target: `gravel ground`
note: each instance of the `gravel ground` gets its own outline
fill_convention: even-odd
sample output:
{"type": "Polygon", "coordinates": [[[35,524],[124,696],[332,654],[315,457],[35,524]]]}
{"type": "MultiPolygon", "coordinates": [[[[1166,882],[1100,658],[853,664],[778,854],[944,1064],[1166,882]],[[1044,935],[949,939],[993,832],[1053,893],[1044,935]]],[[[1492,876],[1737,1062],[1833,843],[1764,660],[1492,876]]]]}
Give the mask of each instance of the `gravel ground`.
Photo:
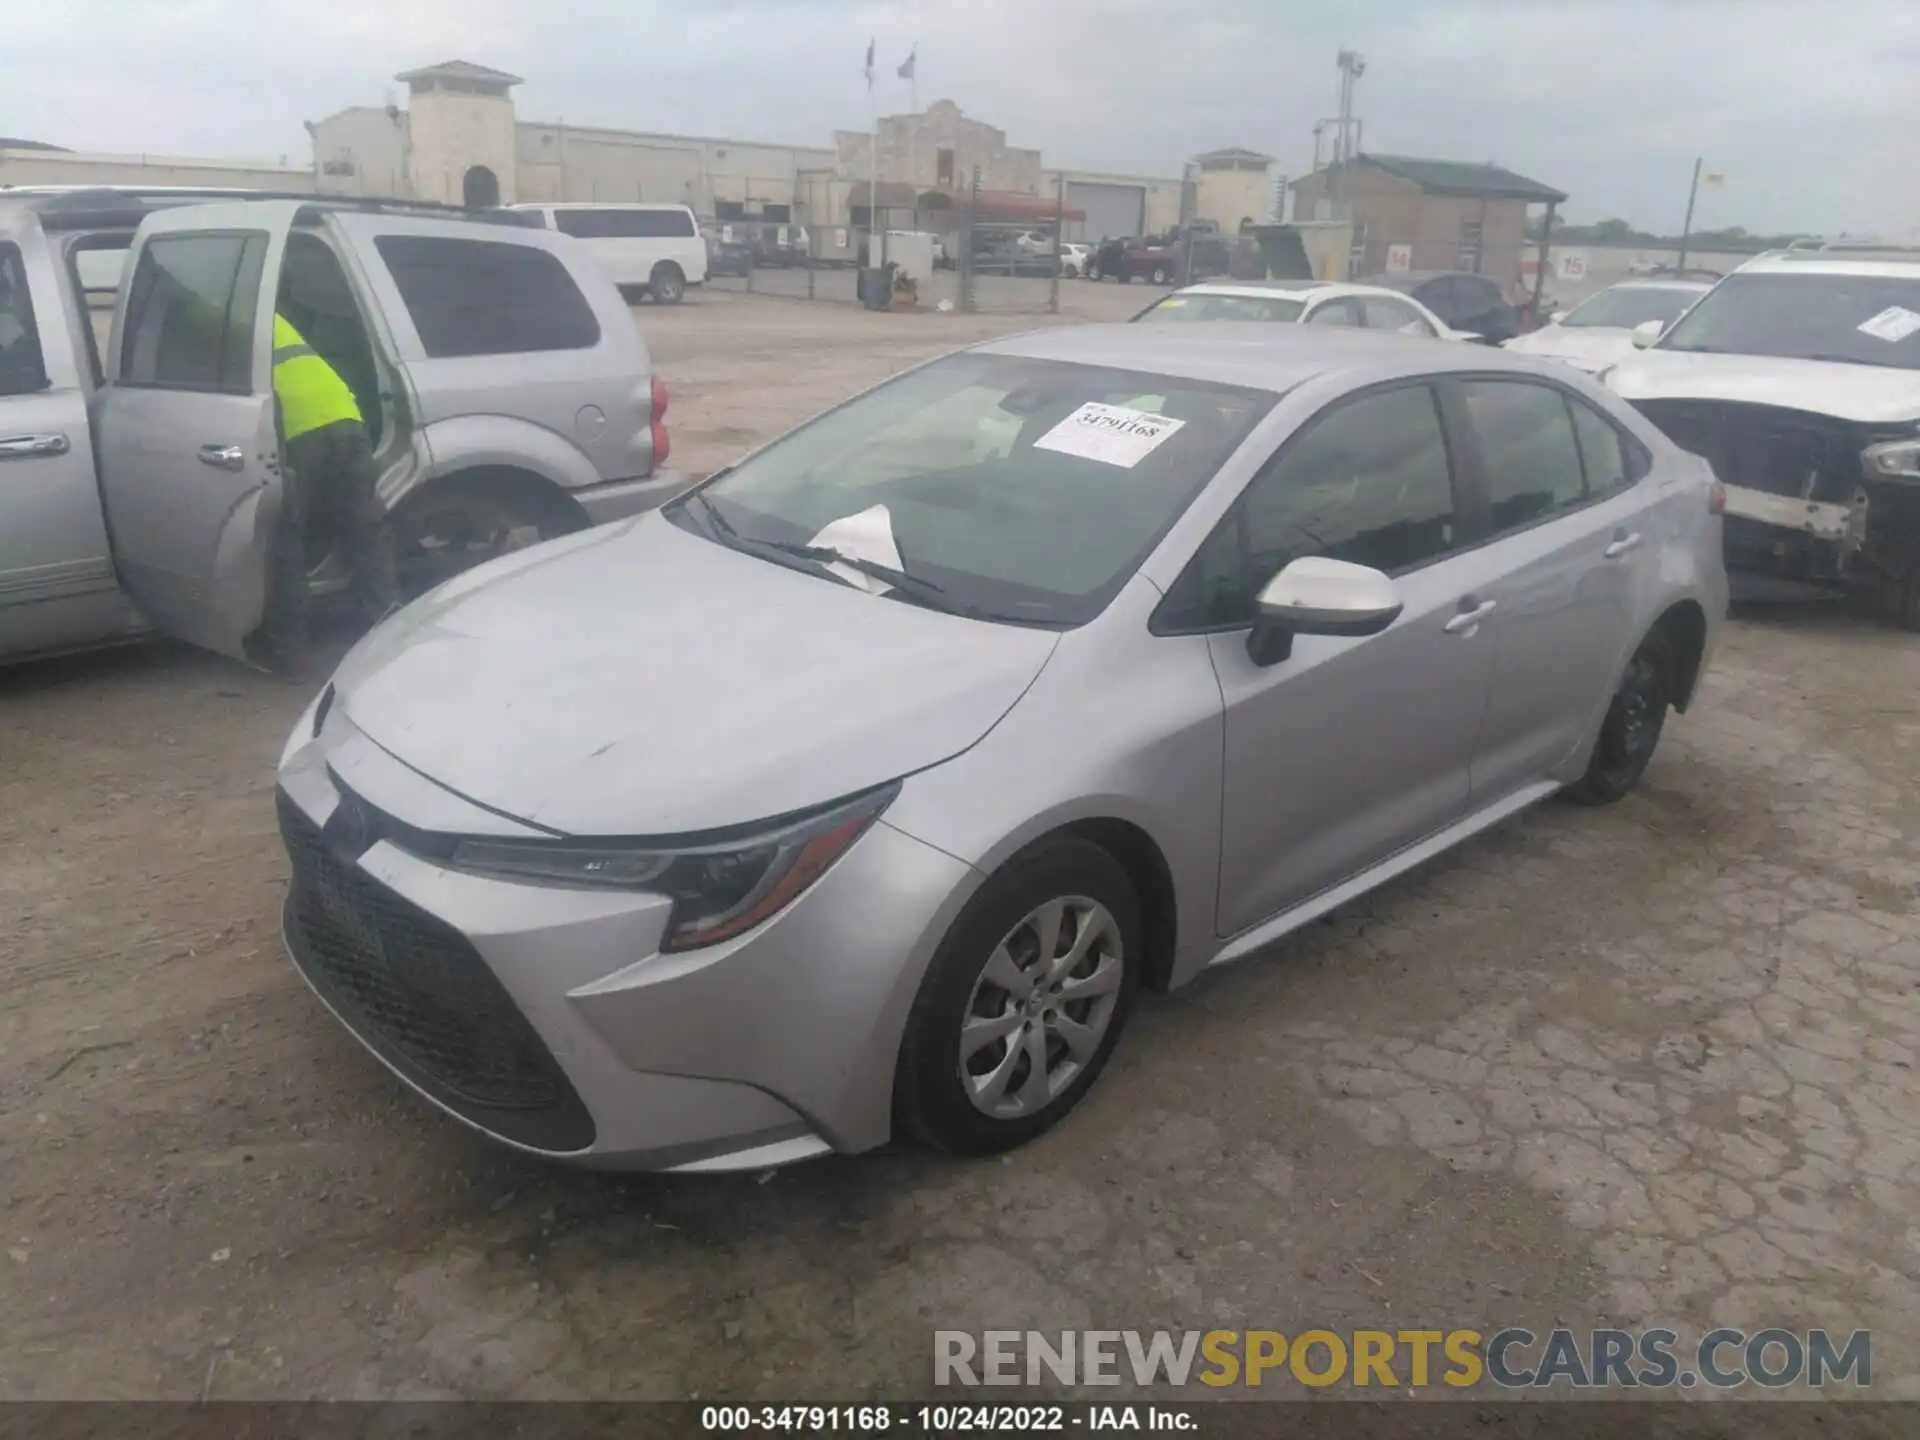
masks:
{"type": "MultiPolygon", "coordinates": [[[[1920,1399],[1920,643],[1837,613],[1803,608],[1733,623],[1694,714],[1675,721],[1641,792],[1604,812],[1547,804],[1178,997],[1148,997],[1099,1089],[1062,1129],[1003,1161],[963,1164],[903,1148],[753,1178],[614,1177],[549,1169],[498,1151],[405,1093],[326,1016],[281,955],[276,920],[286,877],[271,810],[272,763],[306,692],[168,644],[49,662],[0,677],[0,1397],[907,1397],[929,1389],[933,1328],[1477,1327],[1592,1324],[1873,1329],[1875,1394],[1920,1399]]],[[[697,472],[906,364],[1030,318],[869,315],[848,307],[712,295],[637,315],[672,386],[677,462],[697,472]]],[[[1140,288],[1072,286],[1073,308],[1123,316],[1147,300],[1140,288]]]]}

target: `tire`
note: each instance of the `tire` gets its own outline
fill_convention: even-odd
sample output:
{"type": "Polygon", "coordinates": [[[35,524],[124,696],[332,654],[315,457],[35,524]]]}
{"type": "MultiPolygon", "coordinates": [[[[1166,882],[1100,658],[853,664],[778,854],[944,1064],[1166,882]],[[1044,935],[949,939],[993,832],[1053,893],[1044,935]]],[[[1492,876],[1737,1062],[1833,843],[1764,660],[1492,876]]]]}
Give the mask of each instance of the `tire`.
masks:
{"type": "Polygon", "coordinates": [[[1663,633],[1655,631],[1644,640],[1630,661],[1610,703],[1585,774],[1564,792],[1576,802],[1589,805],[1610,804],[1622,798],[1637,786],[1656,750],[1672,700],[1675,663],[1672,650],[1663,633]]]}
{"type": "Polygon", "coordinates": [[[1167,273],[1164,267],[1156,265],[1152,270],[1150,278],[1152,283],[1157,286],[1165,286],[1168,282],[1167,273]]]}
{"type": "Polygon", "coordinates": [[[929,1145],[959,1154],[982,1155],[1009,1150],[1031,1140],[1061,1120],[1092,1087],[1117,1043],[1137,993],[1145,940],[1138,899],[1124,869],[1107,852],[1085,840],[1062,838],[1042,842],[1012,859],[974,894],[947,934],[924,977],[908,1022],[896,1072],[894,1110],[898,1123],[929,1145]],[[1051,985],[1021,989],[1041,960],[1042,925],[1055,913],[1056,954],[1065,962],[1084,949],[1084,956],[1051,985]],[[989,1027],[971,1042],[962,1033],[969,1020],[989,1027]],[[1060,995],[1062,984],[1084,990],[1077,999],[1060,995]],[[1043,1080],[1034,1082],[1036,1054],[1044,1058],[1043,1080]]]}
{"type": "Polygon", "coordinates": [[[651,271],[647,290],[657,304],[679,304],[684,297],[686,284],[684,275],[678,266],[670,262],[660,262],[651,271]]]}
{"type": "Polygon", "coordinates": [[[1089,265],[1085,273],[1084,278],[1091,282],[1098,282],[1102,277],[1098,264],[1094,263],[1089,265]]]}
{"type": "Polygon", "coordinates": [[[441,482],[407,498],[387,521],[393,537],[395,562],[403,597],[408,602],[465,570],[525,547],[588,527],[587,517],[571,499],[539,488],[536,481],[479,475],[470,479],[441,482]]]}

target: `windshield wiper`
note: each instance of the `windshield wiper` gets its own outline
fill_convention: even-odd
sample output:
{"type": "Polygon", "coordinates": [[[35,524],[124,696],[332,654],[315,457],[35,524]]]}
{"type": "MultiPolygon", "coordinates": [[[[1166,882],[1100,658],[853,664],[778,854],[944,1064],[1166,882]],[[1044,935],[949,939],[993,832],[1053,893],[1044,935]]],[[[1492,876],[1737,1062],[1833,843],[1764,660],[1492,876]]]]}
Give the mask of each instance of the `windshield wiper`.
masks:
{"type": "Polygon", "coordinates": [[[1878,368],[1891,368],[1908,369],[1913,367],[1890,361],[1886,362],[1862,357],[1832,353],[1812,353],[1800,358],[1818,362],[1854,364],[1878,368]]]}
{"type": "Polygon", "coordinates": [[[949,597],[944,588],[932,581],[863,557],[850,555],[834,547],[780,541],[756,541],[760,545],[824,566],[841,565],[882,581],[906,597],[929,608],[977,619],[993,619],[988,613],[949,597]]]}

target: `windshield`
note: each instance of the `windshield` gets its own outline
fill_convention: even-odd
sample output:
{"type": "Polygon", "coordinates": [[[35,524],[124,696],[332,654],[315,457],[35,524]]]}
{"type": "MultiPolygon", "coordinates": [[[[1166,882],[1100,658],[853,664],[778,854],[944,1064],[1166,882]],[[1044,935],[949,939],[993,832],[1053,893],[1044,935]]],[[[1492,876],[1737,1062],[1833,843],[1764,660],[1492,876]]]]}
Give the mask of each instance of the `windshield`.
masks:
{"type": "Polygon", "coordinates": [[[1567,328],[1598,327],[1630,329],[1648,321],[1660,321],[1664,326],[1679,317],[1703,292],[1667,288],[1622,286],[1610,289],[1590,298],[1556,323],[1567,328]]]}
{"type": "MultiPolygon", "coordinates": [[[[674,521],[745,549],[760,543],[832,546],[836,535],[820,535],[833,522],[862,517],[851,529],[890,531],[895,554],[885,562],[940,589],[936,599],[995,620],[1060,627],[1081,624],[1098,614],[1277,397],[1270,393],[1099,367],[969,352],[936,362],[871,391],[769,446],[700,490],[721,523],[696,504],[675,503],[666,512],[674,521]]],[[[895,598],[931,603],[920,589],[895,598]]]]}
{"type": "Polygon", "coordinates": [[[1818,273],[1795,274],[1736,274],[1721,282],[1669,331],[1657,348],[1661,350],[1813,359],[1920,370],[1920,278],[1818,273]]]}
{"type": "Polygon", "coordinates": [[[1142,321],[1241,321],[1290,323],[1298,320],[1304,308],[1304,301],[1268,296],[1187,293],[1168,296],[1135,318],[1142,321]]]}

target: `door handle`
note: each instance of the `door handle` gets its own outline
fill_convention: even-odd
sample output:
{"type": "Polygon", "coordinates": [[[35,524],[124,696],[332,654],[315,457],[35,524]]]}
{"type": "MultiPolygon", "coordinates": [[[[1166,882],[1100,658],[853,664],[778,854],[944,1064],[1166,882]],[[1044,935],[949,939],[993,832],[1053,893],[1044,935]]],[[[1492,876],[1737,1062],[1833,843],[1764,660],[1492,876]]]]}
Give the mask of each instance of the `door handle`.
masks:
{"type": "Polygon", "coordinates": [[[1477,627],[1479,623],[1496,609],[1496,602],[1490,600],[1479,604],[1474,608],[1462,611],[1446,621],[1443,627],[1445,632],[1451,634],[1472,633],[1477,627]]]}
{"type": "Polygon", "coordinates": [[[1631,552],[1641,544],[1642,538],[1640,532],[1624,533],[1616,532],[1616,536],[1611,543],[1607,545],[1603,553],[1606,558],[1611,559],[1619,558],[1631,552]]]}
{"type": "Polygon", "coordinates": [[[243,470],[245,466],[245,452],[239,445],[222,445],[210,443],[201,446],[198,452],[198,458],[201,463],[211,467],[234,472],[243,470]]]}
{"type": "Polygon", "coordinates": [[[0,460],[59,456],[68,453],[71,447],[68,437],[60,432],[51,434],[23,435],[0,438],[0,460]]]}

